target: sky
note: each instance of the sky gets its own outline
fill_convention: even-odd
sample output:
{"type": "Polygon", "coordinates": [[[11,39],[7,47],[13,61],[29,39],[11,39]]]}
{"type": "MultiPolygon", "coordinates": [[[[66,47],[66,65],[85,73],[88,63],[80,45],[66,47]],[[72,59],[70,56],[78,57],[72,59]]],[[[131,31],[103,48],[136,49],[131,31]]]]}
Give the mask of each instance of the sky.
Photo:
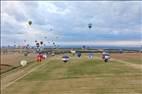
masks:
{"type": "Polygon", "coordinates": [[[21,45],[28,44],[35,45],[35,40],[39,41],[43,41],[47,45],[52,45],[49,42],[53,41],[60,45],[99,45],[122,46],[141,46],[142,44],[141,38],[142,38],[142,1],[1,1],[1,42],[3,46],[10,45],[21,45]],[[90,30],[88,27],[88,23],[92,23],[92,27],[90,30]],[[32,25],[27,24],[30,21],[32,21],[32,25]]]}

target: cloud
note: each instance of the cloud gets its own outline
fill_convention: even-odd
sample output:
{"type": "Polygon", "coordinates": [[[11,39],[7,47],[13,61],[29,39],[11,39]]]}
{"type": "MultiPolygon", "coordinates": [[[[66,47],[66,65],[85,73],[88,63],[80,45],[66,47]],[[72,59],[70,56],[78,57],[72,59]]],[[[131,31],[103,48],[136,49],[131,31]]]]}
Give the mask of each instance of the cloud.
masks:
{"type": "Polygon", "coordinates": [[[96,1],[88,1],[84,2],[80,1],[75,2],[75,1],[70,2],[66,1],[59,2],[57,1],[33,1],[35,2],[29,1],[2,1],[1,18],[1,23],[2,39],[6,45],[10,43],[12,44],[11,40],[13,40],[19,42],[24,40],[25,39],[30,40],[31,44],[34,40],[44,40],[45,35],[47,37],[47,41],[55,40],[59,42],[83,41],[113,41],[111,40],[120,41],[140,41],[141,39],[141,33],[142,27],[141,29],[142,23],[141,14],[142,6],[141,8],[142,3],[138,1],[131,2],[127,1],[124,2],[120,1],[100,1],[102,2],[96,1]],[[32,29],[29,28],[28,21],[31,20],[32,22],[32,29]],[[91,29],[90,31],[87,24],[91,22],[93,24],[91,29]],[[56,40],[55,36],[56,38],[57,35],[60,39],[56,40]]]}
{"type": "Polygon", "coordinates": [[[74,42],[76,41],[73,41],[69,42],[60,42],[57,44],[67,45],[72,46],[70,45],[75,45],[79,46],[83,45],[90,46],[117,46],[115,47],[119,46],[118,47],[122,46],[127,47],[141,47],[142,42],[140,41],[80,41],[74,42]]]}

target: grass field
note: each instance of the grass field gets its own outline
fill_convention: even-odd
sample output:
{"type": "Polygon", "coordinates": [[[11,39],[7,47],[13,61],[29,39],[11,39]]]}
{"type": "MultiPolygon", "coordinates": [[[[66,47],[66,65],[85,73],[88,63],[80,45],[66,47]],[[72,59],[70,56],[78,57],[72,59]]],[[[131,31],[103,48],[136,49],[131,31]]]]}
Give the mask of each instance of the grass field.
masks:
{"type": "Polygon", "coordinates": [[[134,63],[137,64],[142,64],[142,53],[124,53],[120,54],[114,53],[113,55],[112,53],[112,58],[120,59],[126,61],[127,61],[134,64],[134,63]]]}
{"type": "Polygon", "coordinates": [[[28,61],[29,62],[33,61],[34,59],[35,61],[35,54],[29,54],[28,56],[24,56],[24,54],[22,53],[13,53],[15,52],[11,53],[3,54],[0,55],[1,59],[0,67],[1,73],[13,68],[19,66],[20,65],[20,61],[23,60],[23,59],[28,61]]]}
{"type": "MultiPolygon", "coordinates": [[[[35,62],[36,66],[40,66],[40,67],[30,73],[3,90],[2,94],[142,94],[142,69],[134,67],[116,60],[112,60],[108,63],[104,63],[100,58],[99,55],[95,55],[98,56],[93,58],[95,59],[90,59],[85,55],[84,55],[80,58],[75,57],[71,57],[69,62],[64,64],[61,60],[61,55],[57,56],[48,58],[46,61],[36,64],[35,62]]],[[[136,63],[138,67],[139,66],[140,66],[142,61],[138,62],[140,63],[136,63]]],[[[129,63],[131,64],[134,62],[135,65],[135,61],[129,63]]],[[[128,60],[125,61],[129,62],[128,60]]],[[[136,58],[139,59],[139,57],[136,58]]]]}

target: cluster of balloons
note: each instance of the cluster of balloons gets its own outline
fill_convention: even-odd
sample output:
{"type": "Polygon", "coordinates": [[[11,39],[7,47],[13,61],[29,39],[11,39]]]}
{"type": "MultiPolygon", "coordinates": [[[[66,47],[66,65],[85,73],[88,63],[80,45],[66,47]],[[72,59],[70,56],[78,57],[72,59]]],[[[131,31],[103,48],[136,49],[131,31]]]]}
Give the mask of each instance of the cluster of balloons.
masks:
{"type": "MultiPolygon", "coordinates": [[[[36,47],[39,48],[42,44],[43,46],[43,42],[41,41],[39,42],[35,41],[36,43],[36,47]]],[[[29,27],[30,26],[32,25],[32,21],[30,19],[28,22],[29,27]]],[[[93,28],[92,27],[92,23],[89,23],[88,26],[89,29],[93,28]]],[[[52,41],[53,46],[56,47],[56,46],[55,42],[52,41]]],[[[47,36],[43,37],[46,39],[47,39],[47,36]]],[[[50,30],[51,31],[53,31],[52,27],[50,30]]],[[[83,46],[83,49],[85,49],[85,46],[83,46]]],[[[58,37],[55,38],[58,39],[58,37]]],[[[48,43],[50,43],[49,41],[48,43]]],[[[24,41],[25,41],[25,40],[24,39],[24,41]]]]}
{"type": "Polygon", "coordinates": [[[36,51],[39,52],[40,52],[44,49],[42,48],[43,46],[43,41],[39,41],[39,43],[36,39],[35,41],[36,47],[36,51]]]}
{"type": "Polygon", "coordinates": [[[35,40],[36,46],[38,48],[43,45],[43,41],[37,42],[39,41],[35,40]]]}
{"type": "Polygon", "coordinates": [[[28,45],[26,40],[24,40],[24,47],[22,47],[28,49],[30,47],[29,43],[28,45]]]}

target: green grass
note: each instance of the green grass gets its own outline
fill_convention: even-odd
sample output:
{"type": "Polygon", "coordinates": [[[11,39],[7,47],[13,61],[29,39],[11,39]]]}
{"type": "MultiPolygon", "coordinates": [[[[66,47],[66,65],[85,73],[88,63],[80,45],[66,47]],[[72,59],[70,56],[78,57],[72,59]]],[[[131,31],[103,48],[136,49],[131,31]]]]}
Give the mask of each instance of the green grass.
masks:
{"type": "Polygon", "coordinates": [[[94,59],[90,60],[85,56],[84,56],[80,58],[75,57],[71,57],[71,60],[67,63],[62,62],[60,59],[61,56],[57,57],[59,58],[53,57],[53,58],[46,61],[44,65],[40,68],[34,71],[11,86],[9,87],[5,90],[5,94],[133,94],[137,93],[138,94],[142,93],[141,87],[141,83],[138,83],[141,81],[142,75],[139,74],[141,74],[141,70],[137,69],[135,69],[122,63],[116,61],[112,61],[108,63],[104,63],[102,60],[98,59],[94,59]],[[20,90],[17,88],[21,88],[20,90]]]}
{"type": "Polygon", "coordinates": [[[78,59],[73,59],[69,62],[68,63],[64,63],[61,61],[57,59],[52,60],[47,62],[44,66],[36,71],[35,71],[31,73],[23,79],[26,80],[43,80],[60,79],[67,79],[76,77],[80,77],[90,75],[99,76],[107,74],[115,75],[119,75],[129,73],[141,73],[141,71],[137,69],[134,69],[128,66],[123,65],[116,61],[111,62],[107,63],[105,63],[101,60],[97,59],[93,60],[89,60],[85,58],[85,59],[82,60],[78,59]]]}
{"type": "MultiPolygon", "coordinates": [[[[131,58],[130,56],[129,58],[127,56],[124,56],[122,59],[118,59],[118,60],[122,60],[133,64],[142,64],[142,60],[141,57],[142,57],[141,55],[135,56],[131,58]],[[125,59],[124,57],[126,57],[125,59]]],[[[100,53],[96,53],[95,56],[100,57],[102,56],[100,53]]],[[[113,58],[113,56],[111,56],[113,58]]],[[[122,54],[123,57],[123,54],[122,54]]],[[[119,54],[119,53],[118,53],[119,54]]],[[[110,54],[111,55],[111,54],[110,54]]],[[[121,54],[120,54],[121,55],[121,54]]],[[[131,55],[131,54],[130,54],[131,55]]],[[[117,59],[117,58],[116,59],[117,59]]]]}
{"type": "Polygon", "coordinates": [[[100,60],[95,60],[95,63],[94,60],[89,60],[84,62],[83,62],[70,67],[67,71],[66,74],[67,75],[70,77],[71,76],[86,75],[97,75],[106,74],[110,74],[117,75],[125,73],[135,73],[136,71],[140,73],[142,71],[134,69],[133,69],[127,66],[125,66],[117,62],[113,62],[105,63],[100,60]]]}
{"type": "Polygon", "coordinates": [[[142,60],[141,57],[137,59],[132,59],[130,58],[124,61],[130,62],[128,63],[138,64],[142,64],[142,60]]]}

